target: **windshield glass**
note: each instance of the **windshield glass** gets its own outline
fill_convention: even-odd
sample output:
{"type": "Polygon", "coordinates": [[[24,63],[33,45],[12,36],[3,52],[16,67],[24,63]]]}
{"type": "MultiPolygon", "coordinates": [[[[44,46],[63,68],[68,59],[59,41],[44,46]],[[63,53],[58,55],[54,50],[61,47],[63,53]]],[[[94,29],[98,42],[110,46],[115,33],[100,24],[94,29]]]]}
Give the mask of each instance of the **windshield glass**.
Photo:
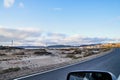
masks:
{"type": "Polygon", "coordinates": [[[21,80],[61,80],[59,79],[65,80],[69,72],[78,70],[100,70],[107,71],[113,73],[117,78],[120,72],[119,69],[120,65],[119,61],[120,51],[119,47],[120,47],[120,0],[0,0],[0,80],[18,79],[21,80]]]}

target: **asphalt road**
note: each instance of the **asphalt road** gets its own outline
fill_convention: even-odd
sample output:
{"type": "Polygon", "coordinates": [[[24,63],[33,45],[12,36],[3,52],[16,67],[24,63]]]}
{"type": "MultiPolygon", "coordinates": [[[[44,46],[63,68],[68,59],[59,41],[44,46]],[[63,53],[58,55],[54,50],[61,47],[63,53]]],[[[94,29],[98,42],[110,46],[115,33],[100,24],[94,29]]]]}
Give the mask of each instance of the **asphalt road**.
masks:
{"type": "Polygon", "coordinates": [[[49,72],[33,76],[21,79],[19,80],[66,80],[66,77],[69,72],[79,70],[100,70],[112,72],[114,74],[115,74],[116,77],[118,77],[120,73],[120,49],[118,48],[116,49],[115,49],[110,53],[106,55],[96,58],[93,59],[82,63],[77,64],[67,67],[56,70],[49,72]]]}

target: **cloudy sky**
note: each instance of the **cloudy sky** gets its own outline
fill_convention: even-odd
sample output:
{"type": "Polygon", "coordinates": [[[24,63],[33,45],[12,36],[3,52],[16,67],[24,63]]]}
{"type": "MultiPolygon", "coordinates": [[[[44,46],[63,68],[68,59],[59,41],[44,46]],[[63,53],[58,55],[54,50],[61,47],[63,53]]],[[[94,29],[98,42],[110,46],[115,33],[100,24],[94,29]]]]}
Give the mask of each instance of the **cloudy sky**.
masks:
{"type": "Polygon", "coordinates": [[[57,44],[74,45],[101,43],[116,42],[120,42],[120,0],[0,0],[0,45],[11,45],[12,40],[14,45],[40,45],[38,46],[45,45],[53,45],[57,44]]]}

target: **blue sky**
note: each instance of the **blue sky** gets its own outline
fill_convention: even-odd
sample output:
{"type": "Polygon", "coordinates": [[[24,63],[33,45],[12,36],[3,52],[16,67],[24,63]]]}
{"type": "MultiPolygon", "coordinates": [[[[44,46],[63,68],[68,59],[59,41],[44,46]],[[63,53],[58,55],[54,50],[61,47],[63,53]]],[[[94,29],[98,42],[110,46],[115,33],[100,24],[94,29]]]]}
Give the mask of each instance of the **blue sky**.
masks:
{"type": "Polygon", "coordinates": [[[5,41],[8,42],[12,40],[16,41],[16,45],[33,45],[58,44],[69,44],[73,45],[80,44],[94,43],[115,42],[119,42],[120,40],[120,35],[119,37],[120,31],[120,1],[118,0],[28,0],[0,0],[0,33],[1,41],[5,41]],[[18,38],[18,35],[22,37],[18,38]]]}

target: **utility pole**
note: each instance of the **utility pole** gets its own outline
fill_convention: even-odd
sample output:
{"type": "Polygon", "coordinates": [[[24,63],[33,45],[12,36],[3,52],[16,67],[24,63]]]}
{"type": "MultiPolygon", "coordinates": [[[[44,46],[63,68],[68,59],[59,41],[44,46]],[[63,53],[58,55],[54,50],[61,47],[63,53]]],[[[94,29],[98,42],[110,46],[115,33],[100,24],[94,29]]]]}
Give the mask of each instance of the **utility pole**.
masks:
{"type": "Polygon", "coordinates": [[[11,46],[13,46],[13,39],[11,42],[11,46]]]}

